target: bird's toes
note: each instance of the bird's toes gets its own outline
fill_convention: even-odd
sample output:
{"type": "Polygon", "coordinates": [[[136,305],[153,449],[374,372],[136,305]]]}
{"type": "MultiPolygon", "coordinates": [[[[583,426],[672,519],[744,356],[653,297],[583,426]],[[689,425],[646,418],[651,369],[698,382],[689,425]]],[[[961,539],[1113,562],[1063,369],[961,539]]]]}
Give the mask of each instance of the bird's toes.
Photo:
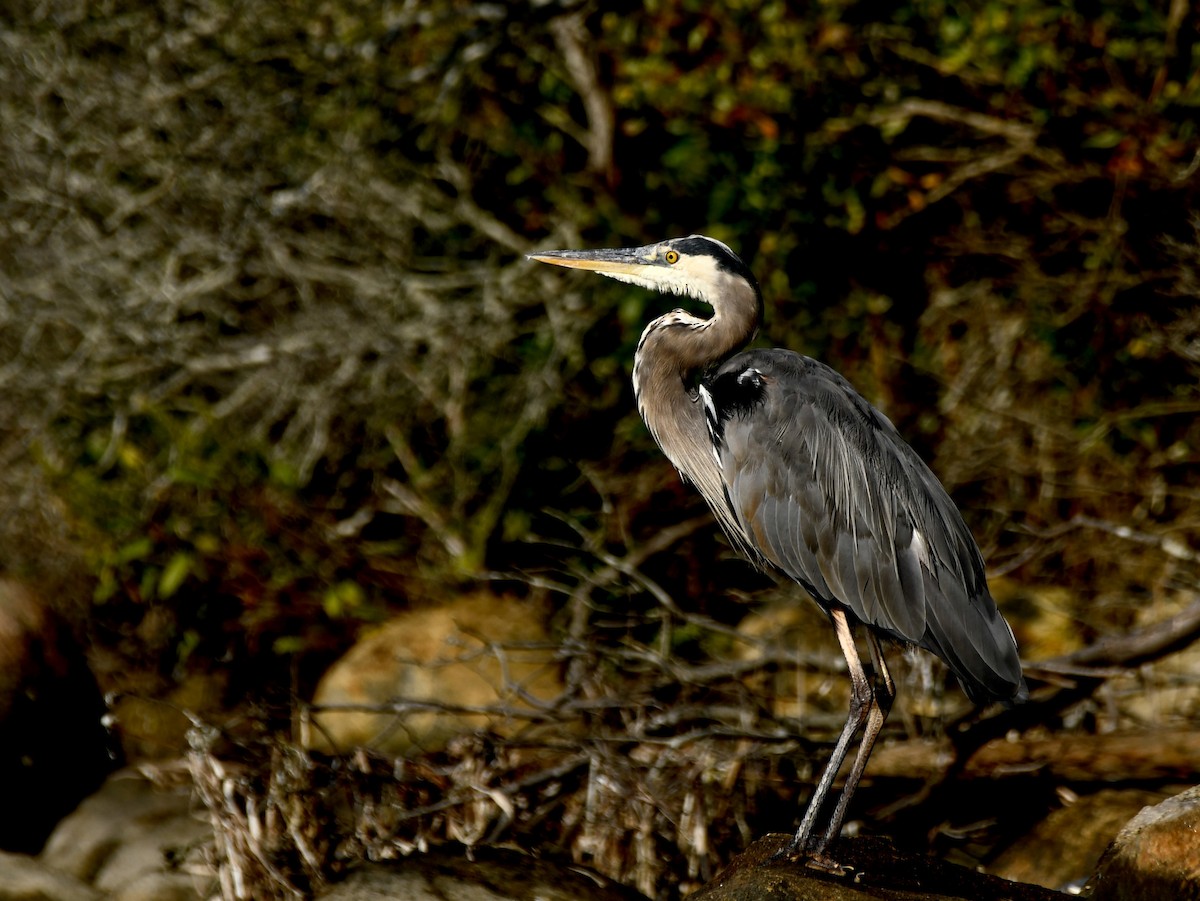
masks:
{"type": "Polygon", "coordinates": [[[827,854],[823,848],[810,838],[806,840],[798,835],[772,855],[769,859],[776,862],[803,863],[805,867],[834,875],[844,875],[854,868],[839,863],[827,854]]]}
{"type": "Polygon", "coordinates": [[[844,876],[852,871],[853,867],[845,865],[839,863],[822,851],[808,855],[805,861],[805,867],[838,876],[844,876]]]}

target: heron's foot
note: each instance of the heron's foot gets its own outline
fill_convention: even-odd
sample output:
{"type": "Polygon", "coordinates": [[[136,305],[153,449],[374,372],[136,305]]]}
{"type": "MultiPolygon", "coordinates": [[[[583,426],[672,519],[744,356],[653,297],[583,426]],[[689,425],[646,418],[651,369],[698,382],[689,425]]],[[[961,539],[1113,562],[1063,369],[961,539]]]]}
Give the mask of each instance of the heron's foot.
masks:
{"type": "Polygon", "coordinates": [[[844,876],[852,871],[853,867],[841,864],[834,860],[824,852],[817,852],[809,855],[805,861],[805,867],[838,876],[844,876]]]}
{"type": "Polygon", "coordinates": [[[853,867],[841,864],[835,860],[823,850],[817,850],[802,844],[798,844],[793,840],[770,857],[771,861],[787,861],[793,863],[802,863],[805,867],[833,875],[842,876],[852,871],[853,867]]]}
{"type": "Polygon", "coordinates": [[[805,866],[827,872],[838,874],[850,869],[833,860],[826,852],[824,842],[819,842],[810,836],[805,836],[798,833],[794,838],[771,856],[771,860],[777,861],[804,862],[805,866]]]}
{"type": "Polygon", "coordinates": [[[797,834],[792,840],[783,846],[771,856],[770,860],[777,861],[786,860],[794,862],[813,853],[814,849],[809,846],[809,842],[802,835],[797,834]]]}

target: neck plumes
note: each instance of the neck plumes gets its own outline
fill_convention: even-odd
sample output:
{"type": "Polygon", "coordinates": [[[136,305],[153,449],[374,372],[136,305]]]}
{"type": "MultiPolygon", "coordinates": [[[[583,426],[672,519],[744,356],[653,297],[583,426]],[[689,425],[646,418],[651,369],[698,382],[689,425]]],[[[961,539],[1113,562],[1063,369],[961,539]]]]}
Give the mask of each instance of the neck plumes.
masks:
{"type": "Polygon", "coordinates": [[[723,485],[708,435],[703,408],[694,388],[704,371],[724,361],[752,338],[758,326],[762,300],[755,286],[730,278],[720,296],[704,298],[713,304],[714,315],[707,321],[677,309],[651,322],[643,332],[634,360],[633,385],[639,410],[657,444],[685,478],[695,484],[720,517],[725,506],[723,485]]]}

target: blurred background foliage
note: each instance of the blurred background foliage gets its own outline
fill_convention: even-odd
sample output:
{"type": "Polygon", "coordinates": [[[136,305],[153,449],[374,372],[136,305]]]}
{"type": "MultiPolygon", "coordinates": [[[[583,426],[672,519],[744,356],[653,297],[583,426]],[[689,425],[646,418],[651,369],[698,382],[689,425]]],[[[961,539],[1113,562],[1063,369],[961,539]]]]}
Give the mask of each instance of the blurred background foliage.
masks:
{"type": "MultiPolygon", "coordinates": [[[[1196,585],[1200,515],[1200,258],[1194,210],[1200,177],[1200,17],[1188,2],[728,2],[289,2],[16,0],[0,30],[0,399],[4,567],[88,588],[95,643],[171,682],[192,669],[222,669],[231,699],[306,688],[361,625],[411,603],[437,601],[490,574],[510,589],[575,583],[607,553],[620,553],[704,512],[653,447],[634,410],[627,376],[640,328],[670,304],[644,292],[534,267],[522,255],[536,248],[639,244],[699,231],[729,242],[760,276],[768,312],[761,341],[827,359],[891,416],[948,484],[996,573],[1020,585],[1065,585],[1069,626],[1082,642],[1183,602],[1196,585]]],[[[706,524],[643,565],[672,598],[735,620],[738,588],[761,585],[706,524]]]]}

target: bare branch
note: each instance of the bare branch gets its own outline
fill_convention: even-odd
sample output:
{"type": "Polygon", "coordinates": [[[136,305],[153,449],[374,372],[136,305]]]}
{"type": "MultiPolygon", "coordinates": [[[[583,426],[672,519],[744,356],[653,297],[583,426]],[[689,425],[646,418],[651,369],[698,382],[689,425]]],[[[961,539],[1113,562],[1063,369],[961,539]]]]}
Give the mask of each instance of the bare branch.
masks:
{"type": "Polygon", "coordinates": [[[583,49],[590,39],[583,26],[583,13],[572,13],[552,19],[551,29],[567,70],[583,102],[588,121],[585,145],[588,152],[588,169],[612,179],[614,115],[608,96],[600,87],[594,62],[583,49]]]}

